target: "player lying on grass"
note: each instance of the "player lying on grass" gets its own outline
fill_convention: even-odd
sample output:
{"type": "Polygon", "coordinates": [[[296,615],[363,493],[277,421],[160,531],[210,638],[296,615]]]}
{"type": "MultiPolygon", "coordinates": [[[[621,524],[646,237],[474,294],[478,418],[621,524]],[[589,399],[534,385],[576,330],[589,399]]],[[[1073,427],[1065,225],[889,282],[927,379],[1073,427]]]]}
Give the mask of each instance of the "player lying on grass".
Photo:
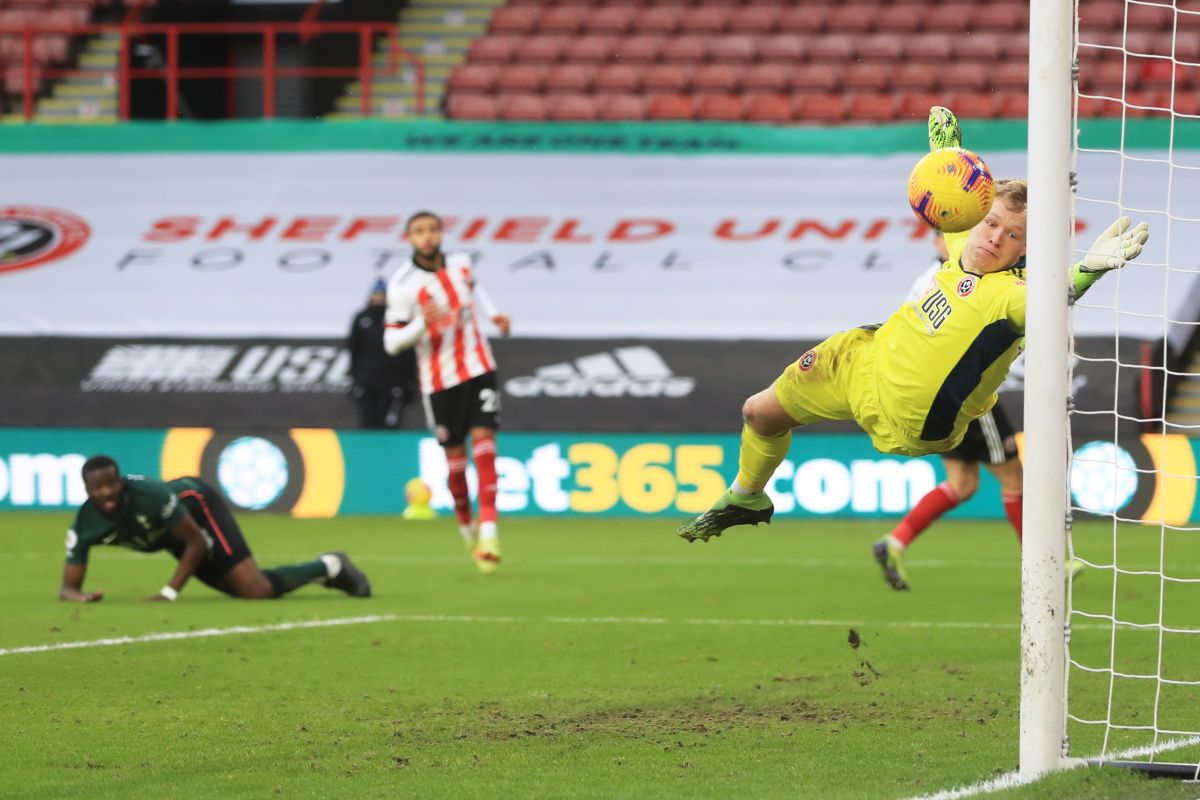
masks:
{"type": "Polygon", "coordinates": [[[90,458],[81,469],[88,499],[81,507],[66,539],[66,558],[59,598],[67,601],[94,602],[102,599],[103,591],[85,592],[83,586],[90,548],[97,545],[116,545],[144,552],[167,550],[179,561],[174,574],[158,593],[144,599],[152,601],[174,601],[192,575],[213,588],[234,597],[249,599],[275,598],[315,581],[357,597],[370,597],[370,583],[342,552],[326,553],[309,562],[260,570],[238,526],[219,492],[198,478],[186,477],[166,482],[132,475],[122,477],[114,459],[101,455],[90,458]]]}
{"type": "MultiPolygon", "coordinates": [[[[959,445],[970,422],[990,410],[996,402],[996,392],[1023,346],[1025,315],[1026,182],[1009,178],[996,182],[995,200],[985,219],[968,232],[946,235],[950,257],[918,301],[905,303],[883,325],[869,325],[835,334],[801,356],[768,387],[745,401],[738,474],[730,489],[706,512],[682,524],[677,533],[687,541],[706,540],[735,525],[769,522],[774,508],[764,488],[790,448],[792,428],[822,420],[855,420],[880,452],[918,456],[949,451],[959,445]]],[[[1083,259],[1070,268],[1073,296],[1077,298],[1107,271],[1117,269],[1140,253],[1149,233],[1145,222],[1131,229],[1129,217],[1119,218],[1099,236],[1083,259]]],[[[935,106],[929,118],[930,147],[954,146],[961,138],[957,121],[949,111],[935,106]]]]}

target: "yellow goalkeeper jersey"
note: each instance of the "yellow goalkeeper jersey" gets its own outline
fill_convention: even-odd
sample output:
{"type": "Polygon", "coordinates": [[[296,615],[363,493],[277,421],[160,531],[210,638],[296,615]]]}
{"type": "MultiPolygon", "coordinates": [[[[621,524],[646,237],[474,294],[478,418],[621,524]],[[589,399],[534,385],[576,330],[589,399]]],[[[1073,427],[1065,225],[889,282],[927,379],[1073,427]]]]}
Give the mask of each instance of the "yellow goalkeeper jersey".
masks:
{"type": "Polygon", "coordinates": [[[1024,345],[1026,299],[1024,258],[1008,270],[981,276],[965,271],[960,263],[968,232],[945,235],[950,258],[921,293],[894,313],[875,333],[876,378],[881,411],[897,429],[924,442],[940,441],[961,432],[971,420],[982,416],[996,403],[996,392],[1024,345]]]}

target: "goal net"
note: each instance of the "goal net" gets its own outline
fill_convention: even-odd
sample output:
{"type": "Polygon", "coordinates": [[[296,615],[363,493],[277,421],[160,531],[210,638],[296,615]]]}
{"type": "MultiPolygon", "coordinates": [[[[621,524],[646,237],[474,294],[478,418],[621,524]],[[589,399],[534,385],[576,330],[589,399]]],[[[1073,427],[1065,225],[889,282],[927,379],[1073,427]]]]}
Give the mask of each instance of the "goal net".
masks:
{"type": "MultiPolygon", "coordinates": [[[[1200,291],[1200,0],[1077,0],[1070,31],[1076,79],[1069,82],[1075,138],[1069,157],[1076,180],[1070,260],[1078,260],[1105,226],[1123,215],[1150,224],[1151,239],[1139,259],[1103,279],[1070,309],[1066,335],[1069,399],[1066,403],[1066,554],[1056,579],[1065,581],[1061,659],[1064,680],[1063,723],[1045,723],[1064,735],[1060,758],[1080,758],[1195,779],[1200,776],[1200,506],[1197,489],[1200,446],[1200,376],[1192,376],[1200,291]]],[[[1039,121],[1033,112],[1041,78],[1035,58],[1031,72],[1031,171],[1039,121]]],[[[1030,34],[1036,41],[1039,5],[1035,0],[1030,34]]],[[[1026,724],[1023,718],[1021,769],[1025,770],[1026,724]]],[[[1027,399],[1040,398],[1037,385],[1029,385],[1027,399]]]]}

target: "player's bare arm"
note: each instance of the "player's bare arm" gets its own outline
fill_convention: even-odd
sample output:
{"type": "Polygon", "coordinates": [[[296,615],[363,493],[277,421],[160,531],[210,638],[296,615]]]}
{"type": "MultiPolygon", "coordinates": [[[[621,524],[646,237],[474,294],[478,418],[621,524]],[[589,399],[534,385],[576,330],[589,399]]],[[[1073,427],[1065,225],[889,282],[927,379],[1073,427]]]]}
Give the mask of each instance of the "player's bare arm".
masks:
{"type": "Polygon", "coordinates": [[[184,551],[180,556],[173,576],[160,592],[146,597],[145,600],[155,602],[169,602],[174,600],[185,584],[202,562],[207,552],[207,542],[202,532],[190,515],[185,515],[182,521],[169,532],[172,537],[184,543],[184,551]]]}
{"type": "Polygon", "coordinates": [[[65,564],[59,598],[64,601],[87,603],[100,601],[103,597],[103,591],[85,592],[82,588],[86,572],[86,565],[65,564]]]}
{"type": "Polygon", "coordinates": [[[500,332],[502,336],[506,337],[510,334],[511,328],[511,319],[508,315],[497,313],[490,318],[500,332]]]}

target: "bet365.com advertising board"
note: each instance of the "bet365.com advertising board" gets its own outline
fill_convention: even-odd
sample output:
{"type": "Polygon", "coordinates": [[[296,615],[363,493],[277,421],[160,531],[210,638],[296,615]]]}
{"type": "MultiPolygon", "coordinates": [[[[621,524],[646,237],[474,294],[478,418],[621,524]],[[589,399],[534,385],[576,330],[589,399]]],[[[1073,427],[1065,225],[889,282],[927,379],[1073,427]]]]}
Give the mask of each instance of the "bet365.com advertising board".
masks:
{"type": "MultiPolygon", "coordinates": [[[[446,464],[440,448],[431,437],[413,432],[386,433],[307,428],[261,434],[204,428],[124,430],[0,429],[0,509],[72,509],[87,498],[78,472],[87,456],[102,452],[117,458],[124,472],[166,477],[197,474],[222,490],[235,507],[311,517],[362,514],[399,514],[405,507],[404,484],[419,475],[433,490],[433,507],[448,516],[452,501],[445,486],[446,464]]],[[[570,434],[506,433],[499,440],[497,504],[501,514],[526,516],[581,515],[690,515],[704,510],[723,490],[736,470],[738,440],[735,435],[570,434]]],[[[940,458],[904,459],[875,453],[867,437],[857,434],[815,434],[798,438],[768,488],[779,516],[802,518],[893,518],[903,514],[944,477],[940,458]]],[[[1200,461],[1200,440],[1155,434],[1120,441],[1077,441],[1072,476],[1073,501],[1078,511],[1108,514],[1118,510],[1124,518],[1179,524],[1200,520],[1195,480],[1170,477],[1195,475],[1200,461]]],[[[952,513],[963,518],[1003,518],[997,487],[986,474],[978,495],[952,513]]]]}

